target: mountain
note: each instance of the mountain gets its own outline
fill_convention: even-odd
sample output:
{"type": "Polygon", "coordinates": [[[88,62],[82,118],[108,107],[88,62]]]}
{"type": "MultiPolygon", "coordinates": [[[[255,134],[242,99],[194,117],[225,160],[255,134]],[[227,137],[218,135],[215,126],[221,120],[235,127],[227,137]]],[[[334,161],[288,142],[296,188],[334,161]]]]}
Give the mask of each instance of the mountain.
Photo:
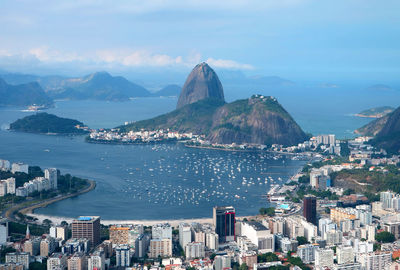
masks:
{"type": "Polygon", "coordinates": [[[45,113],[39,113],[27,116],[14,122],[9,125],[11,130],[26,132],[35,133],[43,133],[66,134],[83,134],[88,133],[88,130],[80,128],[77,128],[77,126],[83,127],[85,125],[81,122],[76,120],[65,118],[61,118],[51,114],[45,113]]]}
{"type": "Polygon", "coordinates": [[[307,136],[283,107],[278,102],[275,98],[259,95],[254,95],[250,98],[235,101],[231,103],[225,103],[223,89],[216,73],[204,62],[195,67],[189,75],[178,101],[177,109],[169,113],[150,119],[136,122],[123,126],[118,127],[122,132],[135,131],[143,129],[148,130],[169,129],[180,132],[191,132],[198,135],[205,135],[210,142],[226,144],[237,143],[264,144],[269,145],[273,144],[294,145],[305,141],[307,136]]]}
{"type": "Polygon", "coordinates": [[[263,144],[267,145],[276,144],[281,144],[286,146],[295,145],[308,139],[306,135],[289,114],[278,102],[274,97],[267,97],[260,95],[254,95],[248,99],[238,100],[220,107],[213,116],[213,123],[210,132],[206,138],[213,143],[222,143],[226,144],[235,143],[239,144],[246,143],[263,144]]]}
{"type": "Polygon", "coordinates": [[[356,130],[355,131],[356,134],[359,134],[365,136],[370,136],[372,137],[378,134],[384,126],[386,123],[389,117],[389,115],[385,115],[385,116],[376,119],[372,121],[360,128],[356,130]]]}
{"type": "Polygon", "coordinates": [[[208,134],[212,124],[213,115],[217,109],[225,104],[225,103],[218,99],[204,99],[197,102],[189,104],[183,107],[166,114],[161,115],[151,119],[139,121],[123,126],[118,127],[123,133],[131,130],[136,131],[143,129],[147,130],[168,129],[181,132],[192,132],[195,134],[208,134]]]}
{"type": "Polygon", "coordinates": [[[224,97],[223,88],[221,83],[217,75],[214,71],[208,64],[203,62],[195,66],[189,75],[183,87],[177,103],[177,109],[181,108],[188,104],[194,103],[200,100],[209,98],[219,100],[224,103],[224,97]]]}
{"type": "Polygon", "coordinates": [[[376,118],[380,118],[394,111],[395,109],[395,108],[388,106],[380,106],[382,107],[377,107],[365,110],[357,114],[356,115],[356,116],[363,117],[376,118]]]}
{"type": "Polygon", "coordinates": [[[48,106],[53,104],[52,99],[45,93],[41,87],[37,82],[33,82],[24,84],[14,85],[7,84],[4,80],[0,79],[0,106],[27,106],[35,104],[38,105],[43,105],[48,106]]]}
{"type": "Polygon", "coordinates": [[[144,88],[127,80],[123,77],[119,76],[112,76],[106,72],[97,72],[83,77],[66,79],[60,82],[58,86],[48,90],[48,93],[55,98],[72,99],[93,99],[97,100],[120,101],[128,100],[133,97],[146,97],[152,94],[144,88]]]}
{"type": "Polygon", "coordinates": [[[400,149],[400,106],[397,109],[388,115],[388,118],[385,124],[380,131],[376,134],[375,138],[371,140],[371,144],[379,148],[383,148],[389,153],[399,153],[400,149]]]}
{"type": "Polygon", "coordinates": [[[180,96],[179,95],[182,89],[179,85],[171,84],[173,85],[168,85],[158,91],[154,93],[153,92],[153,96],[162,97],[180,96]]]}

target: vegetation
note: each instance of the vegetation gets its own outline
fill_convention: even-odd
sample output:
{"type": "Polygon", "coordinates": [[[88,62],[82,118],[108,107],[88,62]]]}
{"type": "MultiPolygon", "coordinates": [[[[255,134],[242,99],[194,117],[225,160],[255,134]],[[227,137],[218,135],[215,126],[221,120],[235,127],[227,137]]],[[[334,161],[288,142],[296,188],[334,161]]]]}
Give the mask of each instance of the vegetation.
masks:
{"type": "Polygon", "coordinates": [[[260,263],[271,262],[275,261],[279,261],[279,259],[277,255],[271,252],[267,252],[269,253],[262,254],[258,254],[257,257],[257,262],[260,263]]]}
{"type": "MultiPolygon", "coordinates": [[[[8,223],[9,229],[9,234],[16,234],[25,235],[26,233],[27,225],[25,224],[14,222],[10,222],[8,223]]],[[[31,235],[40,236],[46,233],[48,233],[48,228],[47,228],[44,226],[42,226],[34,224],[29,224],[29,228],[30,232],[31,235]]]]}
{"type": "Polygon", "coordinates": [[[386,231],[382,231],[382,232],[376,234],[376,241],[377,241],[381,243],[391,243],[395,241],[395,236],[391,233],[386,231]]]}
{"type": "Polygon", "coordinates": [[[298,245],[302,245],[307,244],[310,242],[307,240],[308,239],[302,236],[299,236],[295,239],[298,241],[298,245]]]}
{"type": "Polygon", "coordinates": [[[27,116],[14,122],[9,125],[11,130],[26,132],[35,133],[45,133],[68,134],[84,134],[89,132],[82,129],[79,129],[75,126],[84,126],[83,123],[76,120],[65,118],[58,117],[54,115],[46,113],[38,113],[33,115],[27,116]]]}
{"type": "Polygon", "coordinates": [[[259,213],[262,215],[267,215],[271,217],[273,217],[275,214],[275,207],[270,207],[266,208],[261,208],[259,209],[259,213]]]}
{"type": "MultiPolygon", "coordinates": [[[[336,186],[337,184],[341,184],[341,181],[336,181],[339,180],[345,179],[344,184],[348,184],[350,179],[361,183],[365,183],[370,185],[352,185],[351,188],[355,189],[356,192],[360,191],[373,193],[387,190],[391,190],[397,193],[400,193],[400,173],[399,168],[393,165],[385,166],[385,171],[371,171],[367,168],[360,169],[344,170],[336,173],[332,173],[331,177],[336,186]]],[[[350,188],[347,185],[346,188],[350,188]]]]}
{"type": "Polygon", "coordinates": [[[169,129],[182,132],[193,132],[197,131],[198,134],[207,134],[211,127],[212,123],[212,116],[218,108],[224,105],[225,103],[219,100],[213,99],[205,99],[194,103],[190,104],[166,114],[161,115],[151,119],[139,121],[131,124],[118,127],[121,132],[136,131],[143,129],[150,130],[165,129],[169,129]]]}

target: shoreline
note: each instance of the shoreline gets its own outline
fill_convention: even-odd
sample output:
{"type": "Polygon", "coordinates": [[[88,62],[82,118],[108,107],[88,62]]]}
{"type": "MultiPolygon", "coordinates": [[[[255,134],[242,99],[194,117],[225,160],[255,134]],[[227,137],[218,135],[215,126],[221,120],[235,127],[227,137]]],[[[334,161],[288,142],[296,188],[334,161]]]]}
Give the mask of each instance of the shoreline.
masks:
{"type": "Polygon", "coordinates": [[[23,202],[21,207],[21,205],[16,205],[8,209],[4,212],[5,214],[4,216],[9,219],[12,220],[15,214],[19,212],[25,215],[31,216],[35,215],[34,210],[38,208],[42,208],[59,201],[78,196],[91,191],[96,188],[96,182],[93,180],[86,180],[89,182],[89,186],[77,192],[71,194],[67,194],[63,196],[59,196],[35,203],[33,205],[23,206],[24,202],[23,202]]]}

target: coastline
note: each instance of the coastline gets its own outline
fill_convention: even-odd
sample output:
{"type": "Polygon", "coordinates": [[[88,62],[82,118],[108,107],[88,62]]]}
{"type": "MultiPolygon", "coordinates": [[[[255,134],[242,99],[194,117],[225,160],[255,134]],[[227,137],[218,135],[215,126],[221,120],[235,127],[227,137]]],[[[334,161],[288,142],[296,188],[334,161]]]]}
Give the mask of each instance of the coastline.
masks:
{"type": "Polygon", "coordinates": [[[45,207],[51,204],[68,198],[75,197],[93,190],[96,186],[96,182],[92,180],[86,180],[89,182],[89,186],[77,192],[71,194],[67,194],[63,196],[59,196],[35,203],[32,205],[24,206],[25,202],[16,205],[8,209],[3,213],[5,213],[5,217],[12,220],[15,213],[19,212],[25,215],[27,215],[31,216],[35,215],[34,212],[35,209],[45,207]]]}

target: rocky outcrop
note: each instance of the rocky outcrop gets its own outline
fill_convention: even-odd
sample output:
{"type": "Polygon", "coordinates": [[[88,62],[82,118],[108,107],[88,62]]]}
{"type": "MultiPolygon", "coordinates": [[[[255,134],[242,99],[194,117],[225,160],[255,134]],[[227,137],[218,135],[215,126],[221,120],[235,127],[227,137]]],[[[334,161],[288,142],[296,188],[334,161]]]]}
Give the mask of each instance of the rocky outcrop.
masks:
{"type": "Polygon", "coordinates": [[[378,134],[382,129],[386,123],[389,117],[389,115],[385,115],[385,116],[376,119],[367,124],[360,128],[356,130],[355,131],[356,134],[359,134],[365,136],[374,136],[378,134]]]}
{"type": "Polygon", "coordinates": [[[197,102],[197,101],[210,98],[224,102],[224,97],[223,88],[221,83],[217,75],[211,67],[206,63],[203,63],[196,65],[189,75],[182,89],[177,105],[177,109],[181,108],[186,105],[197,102]]]}
{"type": "Polygon", "coordinates": [[[294,145],[305,141],[307,136],[283,107],[279,104],[275,98],[258,95],[254,95],[249,99],[239,100],[225,105],[218,109],[214,115],[211,130],[207,137],[212,143],[221,143],[225,144],[236,143],[236,144],[249,143],[271,145],[271,144],[294,145]]]}

